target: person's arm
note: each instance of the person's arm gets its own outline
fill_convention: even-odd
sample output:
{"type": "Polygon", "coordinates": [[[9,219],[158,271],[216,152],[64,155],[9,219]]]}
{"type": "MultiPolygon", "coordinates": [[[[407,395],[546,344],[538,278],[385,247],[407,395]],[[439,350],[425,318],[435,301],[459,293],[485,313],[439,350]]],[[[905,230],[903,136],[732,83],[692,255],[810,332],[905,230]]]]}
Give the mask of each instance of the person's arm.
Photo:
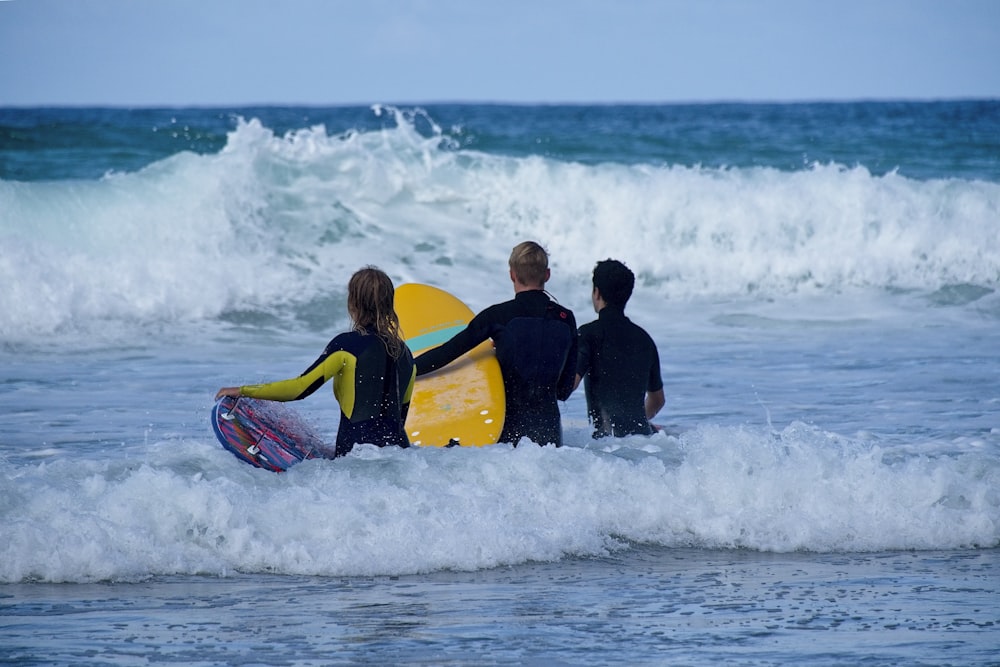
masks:
{"type": "Polygon", "coordinates": [[[238,397],[242,396],[277,401],[292,401],[302,399],[310,395],[339,372],[345,365],[347,352],[340,351],[330,354],[328,349],[300,376],[275,382],[237,387],[224,387],[216,394],[216,401],[223,396],[238,397]]]}
{"type": "Polygon", "coordinates": [[[414,363],[402,401],[400,418],[403,423],[405,423],[410,405],[416,377],[417,373],[417,368],[414,363]]]}
{"type": "Polygon", "coordinates": [[[485,325],[484,311],[470,322],[468,326],[444,343],[421,354],[415,360],[417,370],[415,375],[420,376],[436,370],[448,364],[477,346],[489,337],[489,328],[485,325]]]}
{"type": "Polygon", "coordinates": [[[278,401],[293,401],[300,400],[312,394],[320,387],[335,376],[345,364],[347,353],[342,351],[321,359],[301,375],[297,377],[270,383],[244,386],[240,388],[241,395],[255,398],[278,401]]]}
{"type": "Polygon", "coordinates": [[[665,404],[665,398],[663,389],[662,388],[656,391],[646,393],[644,407],[647,420],[652,420],[665,404]]]}
{"type": "Polygon", "coordinates": [[[644,407],[647,420],[651,420],[665,405],[665,399],[658,352],[654,343],[650,340],[652,347],[652,358],[650,366],[644,407]]]}
{"type": "Polygon", "coordinates": [[[574,317],[570,313],[567,323],[570,328],[571,333],[569,350],[567,354],[559,381],[557,394],[557,398],[563,401],[567,400],[577,386],[576,376],[578,364],[579,347],[578,342],[578,335],[574,317]]]}
{"type": "Polygon", "coordinates": [[[575,375],[573,391],[575,391],[589,371],[590,367],[591,350],[590,339],[586,332],[586,324],[577,331],[577,336],[578,350],[576,360],[575,375]]]}
{"type": "Polygon", "coordinates": [[[215,396],[216,401],[224,397],[240,398],[241,394],[241,388],[237,386],[232,387],[226,387],[220,388],[215,396]]]}

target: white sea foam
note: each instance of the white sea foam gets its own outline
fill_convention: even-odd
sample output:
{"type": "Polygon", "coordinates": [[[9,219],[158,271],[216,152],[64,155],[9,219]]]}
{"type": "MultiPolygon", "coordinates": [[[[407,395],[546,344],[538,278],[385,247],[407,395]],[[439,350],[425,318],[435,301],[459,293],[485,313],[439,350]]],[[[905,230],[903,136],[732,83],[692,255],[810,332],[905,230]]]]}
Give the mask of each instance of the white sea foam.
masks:
{"type": "MultiPolygon", "coordinates": [[[[255,120],[239,123],[217,154],[180,153],[135,173],[112,174],[96,181],[0,182],[0,348],[3,358],[0,496],[0,582],[129,580],[164,574],[254,572],[355,575],[461,570],[600,554],[641,544],[778,551],[866,551],[1000,546],[996,326],[1000,318],[999,184],[965,180],[915,180],[827,163],[798,171],[577,163],[476,153],[414,129],[414,116],[397,113],[397,127],[332,136],[318,126],[278,136],[255,120]],[[307,462],[279,476],[243,466],[217,445],[206,419],[218,386],[291,377],[305,368],[346,321],[342,290],[351,271],[374,262],[396,280],[441,284],[477,309],[510,296],[505,263],[511,246],[526,237],[544,242],[553,254],[551,292],[587,322],[593,262],[611,255],[627,261],[640,278],[628,312],[659,344],[667,401],[661,420],[677,435],[592,442],[580,391],[562,406],[567,448],[401,450],[361,447],[345,460],[307,462]]],[[[327,389],[295,407],[319,419],[332,438],[338,413],[327,389]]]]}
{"type": "Polygon", "coordinates": [[[105,323],[195,321],[235,310],[274,314],[339,297],[347,274],[370,262],[386,268],[396,280],[444,284],[469,301],[502,271],[511,245],[527,237],[541,240],[553,254],[553,291],[574,295],[585,288],[593,262],[608,255],[623,259],[636,271],[645,290],[669,298],[706,299],[835,293],[860,289],[932,292],[955,285],[994,291],[1000,276],[1000,184],[956,179],[917,181],[892,173],[876,177],[863,168],[820,163],[796,173],[767,168],[717,169],[639,165],[567,163],[539,157],[505,157],[458,149],[442,136],[417,133],[412,116],[395,112],[397,127],[331,136],[320,125],[277,136],[255,119],[239,123],[221,153],[201,156],[184,152],[134,173],[110,175],[98,181],[0,182],[0,313],[0,340],[15,341],[67,330],[100,328],[105,323]]]}
{"type": "Polygon", "coordinates": [[[598,556],[639,543],[671,547],[744,548],[767,551],[868,551],[999,546],[1000,464],[985,454],[899,458],[877,446],[794,424],[780,431],[705,426],[676,438],[665,435],[594,443],[580,430],[570,430],[570,446],[559,449],[530,446],[438,450],[359,447],[346,459],[308,461],[280,476],[235,464],[229,454],[205,441],[171,441],[152,444],[144,460],[65,460],[6,467],[0,508],[5,537],[0,549],[0,582],[40,579],[47,581],[131,580],[158,574],[226,574],[238,571],[331,575],[403,574],[444,569],[470,570],[570,556],[598,556]]]}

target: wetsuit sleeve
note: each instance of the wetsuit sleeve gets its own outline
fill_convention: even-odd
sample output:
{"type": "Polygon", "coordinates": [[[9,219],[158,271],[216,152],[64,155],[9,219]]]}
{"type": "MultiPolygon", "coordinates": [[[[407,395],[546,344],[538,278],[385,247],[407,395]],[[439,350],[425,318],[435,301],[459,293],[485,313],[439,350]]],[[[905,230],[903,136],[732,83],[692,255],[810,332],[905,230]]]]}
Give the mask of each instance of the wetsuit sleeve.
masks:
{"type": "Polygon", "coordinates": [[[577,328],[574,315],[567,310],[567,318],[566,323],[570,328],[571,333],[570,340],[570,345],[562,370],[557,387],[557,399],[564,401],[572,394],[574,388],[579,354],[579,348],[577,328]]]}
{"type": "Polygon", "coordinates": [[[663,389],[663,384],[658,353],[656,346],[651,339],[652,351],[652,357],[647,384],[647,392],[655,392],[663,389]]]}
{"type": "Polygon", "coordinates": [[[417,366],[414,364],[411,371],[410,378],[405,391],[402,402],[404,407],[408,407],[411,400],[417,374],[417,366]]]}
{"type": "Polygon", "coordinates": [[[578,351],[576,365],[576,374],[582,377],[586,376],[590,369],[592,352],[592,345],[591,336],[588,335],[588,328],[586,324],[578,330],[578,351]]]}
{"type": "Polygon", "coordinates": [[[415,360],[417,376],[423,375],[443,367],[474,348],[485,340],[490,337],[489,308],[475,317],[466,328],[438,347],[429,350],[418,356],[415,360]]]}
{"type": "Polygon", "coordinates": [[[412,366],[408,382],[401,401],[400,420],[401,422],[405,423],[411,401],[417,373],[417,367],[414,363],[412,366]]]}
{"type": "Polygon", "coordinates": [[[241,394],[248,397],[278,401],[293,401],[302,399],[310,395],[328,381],[342,374],[346,368],[350,367],[353,356],[342,350],[329,354],[325,352],[301,375],[297,377],[270,383],[253,385],[246,385],[241,388],[241,394]]]}

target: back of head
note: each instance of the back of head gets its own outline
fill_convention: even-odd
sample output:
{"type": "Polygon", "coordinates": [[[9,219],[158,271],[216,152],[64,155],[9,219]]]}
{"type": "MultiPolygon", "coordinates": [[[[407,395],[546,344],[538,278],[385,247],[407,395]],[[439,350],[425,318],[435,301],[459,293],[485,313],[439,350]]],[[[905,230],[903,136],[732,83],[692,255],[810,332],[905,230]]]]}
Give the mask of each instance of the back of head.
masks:
{"type": "Polygon", "coordinates": [[[372,327],[385,345],[391,357],[398,358],[403,344],[400,336],[398,319],[394,310],[394,286],[388,275],[376,267],[368,266],[354,273],[348,282],[348,310],[354,322],[355,330],[364,331],[372,327]]]}
{"type": "Polygon", "coordinates": [[[634,273],[618,260],[608,259],[597,263],[593,272],[593,284],[599,291],[602,298],[609,305],[624,309],[633,291],[635,280],[634,273]]]}
{"type": "Polygon", "coordinates": [[[509,259],[509,265],[515,276],[521,284],[534,287],[543,287],[547,279],[548,263],[548,255],[545,249],[537,243],[532,241],[527,241],[517,244],[513,249],[509,259]]]}

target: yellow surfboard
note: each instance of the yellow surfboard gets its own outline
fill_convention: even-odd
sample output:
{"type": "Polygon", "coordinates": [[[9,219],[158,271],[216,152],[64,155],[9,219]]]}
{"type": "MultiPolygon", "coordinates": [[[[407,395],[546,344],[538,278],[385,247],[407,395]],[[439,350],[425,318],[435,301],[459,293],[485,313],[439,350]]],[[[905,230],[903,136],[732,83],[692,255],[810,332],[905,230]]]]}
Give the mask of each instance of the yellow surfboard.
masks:
{"type": "MultiPolygon", "coordinates": [[[[406,428],[412,445],[443,446],[451,444],[467,446],[482,446],[496,443],[503,428],[505,401],[503,380],[491,341],[487,340],[469,352],[443,368],[417,379],[406,422],[406,428]]],[[[426,350],[438,346],[466,327],[475,314],[461,301],[446,291],[427,285],[410,283],[399,286],[395,291],[395,307],[403,335],[414,357],[426,350]]]]}

